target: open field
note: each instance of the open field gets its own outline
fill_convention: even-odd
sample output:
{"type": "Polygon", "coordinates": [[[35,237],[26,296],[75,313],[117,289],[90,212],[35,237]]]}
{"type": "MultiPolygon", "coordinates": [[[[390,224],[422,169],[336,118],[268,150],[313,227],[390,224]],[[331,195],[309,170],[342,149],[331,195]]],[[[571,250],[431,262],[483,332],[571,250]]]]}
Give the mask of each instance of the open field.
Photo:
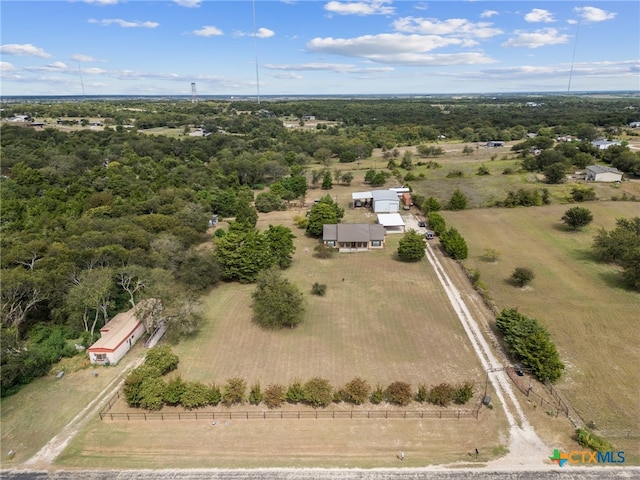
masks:
{"type": "Polygon", "coordinates": [[[69,422],[125,369],[128,362],[143,354],[144,348],[138,344],[120,365],[109,367],[97,367],[98,376],[94,376],[92,367],[78,370],[68,369],[62,379],[57,379],[55,373],[62,365],[56,366],[49,375],[36,380],[22,388],[18,393],[1,400],[1,457],[3,469],[16,465],[31,457],[69,422]],[[16,455],[11,459],[6,455],[12,449],[16,455]]]}
{"type": "Polygon", "coordinates": [[[638,365],[640,358],[638,322],[640,307],[640,293],[622,288],[617,267],[593,262],[589,252],[593,236],[600,226],[610,230],[615,224],[615,218],[640,215],[640,204],[625,202],[595,202],[582,204],[594,212],[594,223],[583,231],[575,232],[566,229],[559,220],[567,207],[558,205],[544,207],[443,212],[448,224],[456,227],[466,239],[470,250],[467,267],[480,269],[481,277],[499,307],[518,307],[522,313],[538,319],[549,329],[567,368],[557,387],[585,422],[594,422],[599,431],[617,447],[629,452],[627,459],[636,463],[640,460],[640,376],[638,365]],[[529,288],[518,289],[506,281],[516,266],[528,266],[534,270],[536,277],[529,288]],[[480,258],[485,248],[493,248],[502,254],[496,264],[485,262],[480,258]]]}
{"type": "MultiPolygon", "coordinates": [[[[478,362],[433,273],[426,262],[407,264],[394,259],[400,235],[389,235],[387,249],[361,254],[341,254],[325,260],[314,258],[313,249],[319,242],[304,236],[303,232],[293,227],[297,237],[293,266],[283,274],[304,292],[307,300],[307,313],[303,324],[294,330],[266,331],[252,323],[251,296],[255,285],[220,284],[205,299],[205,320],[201,334],[178,345],[175,350],[181,361],[178,371],[185,379],[220,383],[231,377],[241,376],[250,384],[257,380],[263,385],[276,382],[285,383],[297,379],[305,380],[313,376],[324,376],[337,386],[359,375],[373,384],[402,380],[417,384],[453,383],[483,378],[478,362]],[[310,295],[311,285],[316,282],[327,285],[327,294],[323,297],[310,295]]],[[[259,227],[273,223],[290,224],[293,212],[273,212],[261,217],[259,227]]],[[[348,212],[355,216],[365,212],[348,212]]]]}
{"type": "Polygon", "coordinates": [[[478,460],[479,465],[505,453],[504,419],[500,409],[488,410],[484,409],[479,419],[441,420],[365,419],[233,420],[226,422],[218,421],[214,427],[210,421],[131,421],[101,422],[97,419],[75,439],[55,464],[59,466],[78,468],[201,468],[312,467],[362,467],[366,468],[399,466],[397,455],[404,450],[407,457],[402,467],[413,467],[456,462],[476,463],[469,453],[478,448],[482,453],[478,460]]]}

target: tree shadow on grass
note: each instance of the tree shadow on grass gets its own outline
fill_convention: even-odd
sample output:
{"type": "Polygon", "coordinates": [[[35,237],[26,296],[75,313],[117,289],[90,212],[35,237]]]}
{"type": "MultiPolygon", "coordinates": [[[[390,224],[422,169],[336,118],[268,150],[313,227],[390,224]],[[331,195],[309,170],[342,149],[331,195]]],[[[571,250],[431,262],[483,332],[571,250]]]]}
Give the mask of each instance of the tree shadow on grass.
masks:
{"type": "Polygon", "coordinates": [[[615,289],[619,289],[631,291],[633,290],[631,288],[625,281],[621,271],[605,271],[598,273],[598,277],[609,287],[615,289]]]}

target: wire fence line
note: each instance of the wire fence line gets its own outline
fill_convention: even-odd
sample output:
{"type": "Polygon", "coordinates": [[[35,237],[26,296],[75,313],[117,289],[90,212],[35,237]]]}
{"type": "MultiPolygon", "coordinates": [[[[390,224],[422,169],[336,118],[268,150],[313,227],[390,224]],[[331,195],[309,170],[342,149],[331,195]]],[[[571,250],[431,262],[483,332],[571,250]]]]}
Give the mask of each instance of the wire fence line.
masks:
{"type": "Polygon", "coordinates": [[[400,409],[378,410],[329,410],[325,409],[303,410],[277,410],[243,411],[230,410],[224,411],[199,411],[201,410],[162,412],[141,411],[133,412],[111,412],[112,407],[122,398],[119,390],[110,399],[99,414],[101,420],[124,421],[141,420],[145,421],[184,420],[226,420],[291,419],[436,419],[467,419],[471,418],[478,419],[481,405],[474,409],[452,409],[446,408],[427,410],[406,410],[400,409]]]}
{"type": "Polygon", "coordinates": [[[249,420],[280,419],[437,419],[477,419],[479,415],[479,410],[467,410],[459,409],[453,410],[444,409],[440,410],[294,410],[234,411],[200,411],[166,412],[100,412],[100,420],[120,420],[129,421],[140,420],[144,421],[185,420],[249,420]]]}

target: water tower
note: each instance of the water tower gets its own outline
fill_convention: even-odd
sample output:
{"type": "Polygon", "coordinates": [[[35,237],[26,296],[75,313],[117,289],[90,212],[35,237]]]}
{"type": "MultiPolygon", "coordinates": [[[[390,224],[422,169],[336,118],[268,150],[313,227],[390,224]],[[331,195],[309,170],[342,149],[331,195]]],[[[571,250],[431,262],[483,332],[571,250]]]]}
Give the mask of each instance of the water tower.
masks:
{"type": "Polygon", "coordinates": [[[191,99],[192,103],[196,103],[197,101],[196,84],[197,83],[193,82],[191,84],[191,89],[192,97],[191,99]]]}

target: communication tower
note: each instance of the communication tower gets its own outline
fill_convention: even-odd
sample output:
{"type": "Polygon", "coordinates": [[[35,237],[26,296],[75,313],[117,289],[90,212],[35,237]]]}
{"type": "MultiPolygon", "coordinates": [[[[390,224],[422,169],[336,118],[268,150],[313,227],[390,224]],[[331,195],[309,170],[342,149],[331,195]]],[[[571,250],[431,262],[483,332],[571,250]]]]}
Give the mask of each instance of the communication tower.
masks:
{"type": "Polygon", "coordinates": [[[192,103],[196,103],[197,102],[196,83],[192,81],[191,86],[192,100],[191,98],[192,103]]]}

